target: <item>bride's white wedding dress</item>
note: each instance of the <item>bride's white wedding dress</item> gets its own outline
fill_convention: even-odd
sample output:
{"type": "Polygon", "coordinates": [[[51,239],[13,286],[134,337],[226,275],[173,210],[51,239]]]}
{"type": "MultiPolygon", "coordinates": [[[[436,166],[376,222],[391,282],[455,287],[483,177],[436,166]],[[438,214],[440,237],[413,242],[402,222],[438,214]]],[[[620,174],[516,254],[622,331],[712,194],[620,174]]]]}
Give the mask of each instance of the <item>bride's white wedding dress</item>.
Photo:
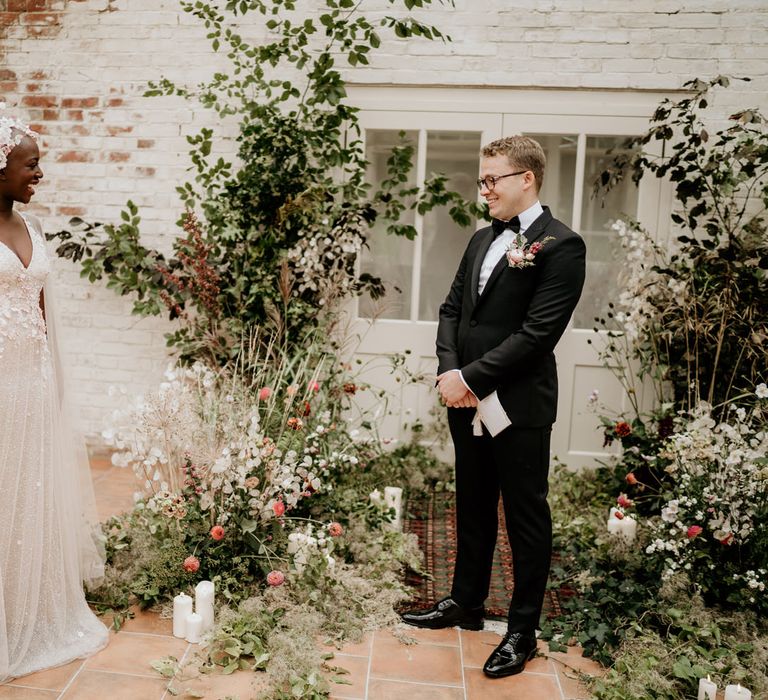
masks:
{"type": "Polygon", "coordinates": [[[81,489],[82,481],[61,401],[61,392],[39,302],[40,294],[50,268],[42,234],[31,223],[33,217],[24,217],[34,250],[27,268],[11,249],[0,242],[0,681],[63,664],[96,651],[107,644],[108,632],[87,606],[81,582],[98,577],[101,560],[86,521],[81,489]]]}

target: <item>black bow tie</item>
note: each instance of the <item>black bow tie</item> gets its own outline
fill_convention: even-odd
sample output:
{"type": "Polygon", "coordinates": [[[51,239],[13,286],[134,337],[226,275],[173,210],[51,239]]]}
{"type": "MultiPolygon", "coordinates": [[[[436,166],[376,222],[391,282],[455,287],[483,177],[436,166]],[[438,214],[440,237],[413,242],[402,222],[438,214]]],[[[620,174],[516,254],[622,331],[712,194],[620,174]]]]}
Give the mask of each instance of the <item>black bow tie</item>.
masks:
{"type": "Polygon", "coordinates": [[[520,222],[519,217],[515,216],[508,222],[493,218],[491,223],[493,231],[494,239],[499,236],[502,232],[508,228],[518,234],[520,230],[520,222]]]}

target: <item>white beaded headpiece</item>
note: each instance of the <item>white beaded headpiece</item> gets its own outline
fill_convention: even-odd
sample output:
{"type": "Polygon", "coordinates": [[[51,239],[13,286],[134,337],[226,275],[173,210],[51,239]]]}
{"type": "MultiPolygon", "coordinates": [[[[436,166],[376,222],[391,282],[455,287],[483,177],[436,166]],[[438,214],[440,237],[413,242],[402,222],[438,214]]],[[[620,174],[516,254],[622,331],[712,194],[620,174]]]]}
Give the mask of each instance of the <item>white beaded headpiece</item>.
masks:
{"type": "Polygon", "coordinates": [[[5,108],[5,103],[0,102],[0,172],[6,167],[8,155],[21,141],[26,135],[36,140],[37,134],[24,123],[13,117],[7,116],[3,116],[2,112],[5,108]]]}

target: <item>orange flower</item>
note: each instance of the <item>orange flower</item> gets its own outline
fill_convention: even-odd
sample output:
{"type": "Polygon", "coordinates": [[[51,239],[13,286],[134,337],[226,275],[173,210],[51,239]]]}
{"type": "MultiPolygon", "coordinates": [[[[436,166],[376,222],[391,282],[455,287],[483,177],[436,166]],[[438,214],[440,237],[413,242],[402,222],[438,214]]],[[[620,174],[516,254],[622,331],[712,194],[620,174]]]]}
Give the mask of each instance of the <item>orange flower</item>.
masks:
{"type": "Polygon", "coordinates": [[[211,529],[209,534],[214,541],[219,541],[223,539],[225,535],[225,529],[220,525],[214,525],[211,529]]]}
{"type": "Polygon", "coordinates": [[[340,523],[336,522],[331,522],[328,527],[329,534],[333,537],[337,537],[343,534],[343,527],[340,523]]]}
{"type": "Polygon", "coordinates": [[[272,508],[274,513],[276,517],[281,517],[285,512],[285,504],[280,499],[273,504],[272,508]]]}
{"type": "Polygon", "coordinates": [[[616,423],[614,427],[614,431],[617,437],[622,438],[629,436],[631,434],[632,430],[631,426],[627,423],[623,421],[616,423]]]}
{"type": "Polygon", "coordinates": [[[635,485],[639,483],[633,472],[631,472],[626,475],[625,479],[627,483],[631,485],[635,485]]]}
{"type": "Polygon", "coordinates": [[[183,563],[183,568],[186,572],[193,573],[197,572],[200,567],[200,562],[198,558],[194,556],[188,556],[183,563]]]}

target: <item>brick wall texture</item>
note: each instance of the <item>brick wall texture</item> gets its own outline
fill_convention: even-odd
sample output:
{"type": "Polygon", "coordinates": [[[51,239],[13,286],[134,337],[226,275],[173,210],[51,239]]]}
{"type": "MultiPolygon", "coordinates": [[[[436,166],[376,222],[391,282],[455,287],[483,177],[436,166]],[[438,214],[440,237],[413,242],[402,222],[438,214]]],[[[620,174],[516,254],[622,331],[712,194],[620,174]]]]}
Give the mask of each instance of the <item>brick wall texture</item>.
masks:
{"type": "MultiPolygon", "coordinates": [[[[187,177],[186,135],[197,131],[212,116],[179,99],[142,97],[147,81],[163,76],[192,85],[210,75],[221,61],[210,49],[203,26],[182,11],[177,0],[0,0],[0,97],[43,134],[45,180],[32,207],[50,229],[59,229],[73,216],[113,222],[129,197],[140,206],[147,243],[169,249],[180,210],[174,187],[187,177]]],[[[768,1],[762,0],[675,2],[664,0],[456,0],[454,8],[439,7],[421,15],[452,36],[452,43],[386,40],[368,68],[350,69],[346,75],[351,82],[388,85],[430,85],[472,87],[574,89],[675,90],[691,77],[709,78],[719,73],[752,77],[753,82],[727,93],[718,106],[721,116],[741,107],[766,106],[768,87],[768,1]]],[[[166,364],[163,320],[130,316],[130,304],[104,287],[80,280],[73,265],[58,261],[56,277],[59,282],[66,358],[76,383],[75,402],[83,429],[95,434],[119,400],[108,386],[122,383],[132,394],[154,385],[166,364]]],[[[252,40],[266,35],[257,15],[246,17],[242,31],[252,40]]],[[[362,5],[375,15],[393,12],[385,0],[365,0],[362,5]]],[[[304,13],[317,11],[315,0],[301,0],[304,13]]]]}

